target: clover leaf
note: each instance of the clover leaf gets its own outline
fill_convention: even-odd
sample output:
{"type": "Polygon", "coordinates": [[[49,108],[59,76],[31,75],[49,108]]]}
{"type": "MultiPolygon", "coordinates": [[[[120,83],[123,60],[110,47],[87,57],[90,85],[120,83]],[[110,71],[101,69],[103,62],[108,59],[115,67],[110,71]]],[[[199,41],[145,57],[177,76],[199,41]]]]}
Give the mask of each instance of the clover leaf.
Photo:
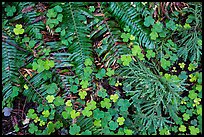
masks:
{"type": "Polygon", "coordinates": [[[113,95],[112,96],[111,94],[110,99],[114,101],[112,102],[116,102],[118,99],[120,97],[116,94],[113,95]]]}
{"type": "Polygon", "coordinates": [[[153,16],[149,16],[145,17],[144,25],[147,27],[149,27],[149,26],[154,24],[155,20],[151,17],[153,16]]]}
{"type": "Polygon", "coordinates": [[[197,98],[197,94],[198,96],[197,92],[196,94],[194,90],[190,90],[189,93],[188,97],[191,99],[193,99],[197,98]]]}
{"type": "Polygon", "coordinates": [[[163,24],[161,22],[157,22],[157,23],[153,25],[152,31],[155,32],[162,32],[163,30],[163,24]]]}
{"type": "Polygon", "coordinates": [[[94,12],[95,11],[95,7],[94,6],[90,6],[89,9],[90,12],[94,12]]]}
{"type": "Polygon", "coordinates": [[[63,8],[62,10],[61,6],[58,5],[54,7],[54,10],[58,12],[62,12],[63,8]]]}
{"type": "Polygon", "coordinates": [[[103,67],[102,69],[100,69],[96,75],[96,78],[101,79],[106,75],[106,71],[103,67]]]}
{"type": "Polygon", "coordinates": [[[201,115],[202,117],[202,108],[203,107],[199,106],[197,107],[197,111],[196,111],[198,115],[201,115]]]}
{"type": "Polygon", "coordinates": [[[16,35],[23,34],[24,33],[24,29],[23,29],[21,24],[16,24],[14,30],[13,30],[15,34],[16,35]]]}
{"type": "Polygon", "coordinates": [[[85,59],[85,64],[84,62],[85,66],[91,66],[92,64],[92,62],[90,58],[86,58],[88,59],[85,59]]]}
{"type": "Polygon", "coordinates": [[[72,106],[72,104],[71,100],[66,100],[68,101],[64,104],[67,106],[72,106]]]}
{"type": "Polygon", "coordinates": [[[171,66],[170,63],[171,62],[163,58],[161,60],[161,64],[162,68],[166,70],[167,68],[171,66]]]}
{"type": "Polygon", "coordinates": [[[89,117],[92,115],[92,111],[91,111],[87,108],[85,108],[82,112],[83,115],[89,117]]]}
{"type": "Polygon", "coordinates": [[[129,39],[131,35],[130,33],[122,33],[121,38],[123,38],[123,42],[128,42],[129,39]]]}
{"type": "Polygon", "coordinates": [[[49,49],[45,49],[42,51],[46,54],[44,55],[50,55],[48,54],[52,51],[49,49]]]}
{"type": "Polygon", "coordinates": [[[124,129],[125,136],[126,135],[132,135],[133,133],[133,131],[129,129],[124,129]]]}
{"type": "Polygon", "coordinates": [[[151,40],[156,40],[156,39],[158,36],[157,32],[153,31],[150,33],[150,36],[151,40]]]}
{"type": "Polygon", "coordinates": [[[106,89],[103,88],[98,91],[98,96],[104,98],[109,94],[106,93],[106,89]]]}
{"type": "Polygon", "coordinates": [[[130,38],[130,40],[135,40],[135,36],[131,35],[130,38]]]}
{"type": "Polygon", "coordinates": [[[29,133],[33,134],[35,134],[33,133],[38,131],[38,127],[33,123],[30,123],[29,126],[29,131],[28,129],[29,133]]]}
{"type": "Polygon", "coordinates": [[[80,115],[80,113],[78,112],[75,111],[77,110],[73,110],[69,113],[71,114],[71,118],[74,119],[80,115]]]}
{"type": "Polygon", "coordinates": [[[41,113],[45,116],[43,117],[47,117],[45,118],[49,117],[50,113],[49,110],[45,110],[41,113]]]}
{"type": "Polygon", "coordinates": [[[80,86],[81,84],[83,89],[88,87],[89,84],[88,80],[83,80],[80,82],[80,86]]]}
{"type": "Polygon", "coordinates": [[[92,135],[92,132],[90,130],[86,130],[83,132],[81,132],[81,135],[92,135]]]}
{"type": "Polygon", "coordinates": [[[138,53],[138,57],[140,60],[144,60],[144,54],[142,53],[138,53]]]}
{"type": "Polygon", "coordinates": [[[178,64],[182,70],[183,68],[184,70],[185,64],[184,62],[183,62],[178,64]]]}
{"type": "Polygon", "coordinates": [[[10,96],[13,98],[17,96],[18,96],[19,91],[20,89],[18,87],[14,86],[12,88],[12,92],[10,96]]]}
{"type": "Polygon", "coordinates": [[[53,133],[55,130],[55,125],[50,121],[49,123],[48,121],[47,130],[48,134],[53,133]]]}
{"type": "Polygon", "coordinates": [[[58,96],[57,96],[54,101],[55,106],[59,106],[64,104],[64,99],[62,97],[58,96]]]}
{"type": "Polygon", "coordinates": [[[94,122],[94,126],[99,127],[101,126],[101,120],[95,120],[94,122]]]}
{"type": "Polygon", "coordinates": [[[200,128],[196,128],[193,126],[189,126],[190,134],[192,135],[196,135],[200,132],[199,129],[200,128]]]}
{"type": "Polygon", "coordinates": [[[113,75],[114,75],[114,70],[110,69],[112,68],[107,68],[107,70],[106,75],[110,77],[113,75]]]}
{"type": "Polygon", "coordinates": [[[49,18],[53,17],[54,19],[57,15],[57,11],[56,13],[53,8],[51,9],[49,9],[47,15],[49,18]]]}
{"type": "Polygon", "coordinates": [[[108,110],[111,106],[110,99],[106,98],[104,100],[100,102],[102,108],[107,108],[108,110]]]}
{"type": "Polygon", "coordinates": [[[99,119],[104,117],[104,112],[99,110],[98,108],[94,110],[93,113],[93,118],[97,119],[98,121],[99,119]]]}
{"type": "Polygon", "coordinates": [[[29,46],[32,48],[35,46],[36,42],[35,40],[31,40],[30,42],[29,40],[29,46]]]}
{"type": "Polygon", "coordinates": [[[184,125],[180,125],[179,130],[179,131],[184,132],[186,131],[186,127],[184,125]]]}
{"type": "Polygon", "coordinates": [[[160,135],[169,135],[170,133],[168,129],[166,128],[164,128],[160,130],[160,135]]]}
{"type": "Polygon", "coordinates": [[[87,92],[85,91],[81,91],[78,93],[81,99],[85,99],[85,98],[87,94],[87,92]]]}
{"type": "Polygon", "coordinates": [[[119,99],[118,104],[120,106],[120,110],[123,111],[127,111],[129,106],[130,106],[130,104],[128,100],[126,99],[119,99]]]}
{"type": "Polygon", "coordinates": [[[146,56],[149,60],[151,57],[155,57],[155,52],[152,50],[148,50],[146,56]]]}
{"type": "Polygon", "coordinates": [[[109,123],[109,127],[111,131],[112,130],[115,131],[118,127],[118,123],[111,120],[109,123]]]}
{"type": "Polygon", "coordinates": [[[186,29],[190,29],[191,28],[190,24],[186,23],[184,25],[185,30],[186,29]]]}
{"type": "Polygon", "coordinates": [[[55,98],[53,95],[48,95],[46,98],[48,102],[48,103],[52,103],[55,98]]]}
{"type": "Polygon", "coordinates": [[[119,117],[118,116],[117,121],[119,124],[119,125],[123,125],[125,120],[123,117],[119,117]]]}
{"type": "Polygon", "coordinates": [[[87,103],[87,109],[92,110],[94,110],[96,107],[96,102],[93,100],[87,103]]]}
{"type": "Polygon", "coordinates": [[[184,120],[184,121],[188,121],[190,118],[189,114],[185,113],[182,115],[182,116],[184,120]]]}
{"type": "Polygon", "coordinates": [[[72,124],[74,125],[70,126],[69,132],[71,135],[75,135],[80,132],[81,129],[79,125],[78,127],[77,124],[72,124]]]}
{"type": "Polygon", "coordinates": [[[171,20],[167,22],[166,25],[167,28],[172,30],[176,30],[177,27],[174,21],[172,20],[171,20]]]}
{"type": "Polygon", "coordinates": [[[70,87],[70,91],[73,93],[77,93],[78,91],[78,86],[77,85],[73,85],[70,87]]]}
{"type": "Polygon", "coordinates": [[[16,11],[16,7],[14,6],[11,7],[9,4],[5,9],[7,16],[8,16],[12,17],[16,11]]]}
{"type": "Polygon", "coordinates": [[[125,32],[130,32],[130,30],[129,26],[126,26],[124,29],[125,32]]]}
{"type": "Polygon", "coordinates": [[[197,68],[197,64],[194,64],[190,63],[188,69],[189,71],[193,71],[197,68]]]}
{"type": "Polygon", "coordinates": [[[73,109],[70,107],[66,107],[66,111],[63,111],[62,114],[63,118],[66,119],[70,118],[71,117],[70,113],[73,109]]]}
{"type": "Polygon", "coordinates": [[[124,66],[129,66],[129,64],[132,60],[131,56],[129,55],[122,55],[121,58],[121,60],[124,66]]]}
{"type": "Polygon", "coordinates": [[[49,94],[54,94],[57,89],[58,89],[56,84],[54,83],[53,83],[49,85],[48,84],[46,92],[49,94]]]}
{"type": "Polygon", "coordinates": [[[35,113],[34,109],[29,109],[27,114],[28,118],[35,119],[37,116],[36,112],[35,114],[34,111],[35,113]]]}

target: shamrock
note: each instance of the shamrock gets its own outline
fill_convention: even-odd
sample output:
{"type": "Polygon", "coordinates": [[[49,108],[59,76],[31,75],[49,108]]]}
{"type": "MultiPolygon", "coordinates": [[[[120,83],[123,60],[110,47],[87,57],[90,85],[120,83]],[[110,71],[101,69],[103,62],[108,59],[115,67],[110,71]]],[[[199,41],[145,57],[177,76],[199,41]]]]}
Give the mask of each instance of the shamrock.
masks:
{"type": "Polygon", "coordinates": [[[183,62],[178,64],[182,70],[185,66],[185,63],[183,62]]]}
{"type": "Polygon", "coordinates": [[[92,132],[89,130],[85,130],[85,131],[80,134],[82,135],[92,135],[92,132]]]}
{"type": "Polygon", "coordinates": [[[110,99],[106,98],[104,100],[100,102],[102,108],[107,108],[108,110],[111,106],[110,99]]]}
{"type": "Polygon", "coordinates": [[[13,15],[16,11],[16,10],[15,6],[12,6],[12,8],[9,4],[5,9],[7,16],[11,16],[9,17],[13,16],[13,15]]]}
{"type": "Polygon", "coordinates": [[[85,97],[87,94],[87,92],[85,91],[81,91],[78,93],[81,99],[85,99],[85,97]]]}
{"type": "Polygon", "coordinates": [[[136,46],[132,46],[134,47],[130,50],[132,50],[132,54],[135,56],[140,53],[141,53],[142,50],[139,45],[134,45],[136,46]]]}
{"type": "Polygon", "coordinates": [[[49,123],[48,121],[47,130],[48,134],[49,134],[55,131],[54,127],[55,129],[55,125],[50,121],[49,123]]]}
{"type": "Polygon", "coordinates": [[[71,118],[74,119],[80,115],[80,113],[78,112],[75,111],[77,110],[73,110],[69,113],[71,114],[71,118]]]}
{"type": "Polygon", "coordinates": [[[76,85],[74,85],[70,87],[70,91],[73,93],[77,93],[78,92],[77,89],[78,91],[78,86],[76,85]]]}
{"type": "Polygon", "coordinates": [[[29,131],[28,129],[29,133],[33,134],[35,134],[33,133],[38,131],[38,127],[33,123],[30,123],[29,126],[29,131]]]}
{"type": "Polygon", "coordinates": [[[146,56],[149,60],[151,57],[155,57],[155,52],[151,50],[148,50],[146,56]]]}
{"type": "Polygon", "coordinates": [[[177,27],[174,21],[172,20],[171,20],[167,22],[166,25],[167,28],[172,30],[176,30],[177,27]]]}
{"type": "Polygon", "coordinates": [[[197,107],[197,111],[196,111],[198,115],[201,115],[202,117],[202,108],[203,107],[199,106],[197,107]]]}
{"type": "Polygon", "coordinates": [[[124,129],[125,136],[126,135],[132,135],[133,133],[133,131],[129,129],[124,129]]]}
{"type": "Polygon", "coordinates": [[[74,124],[71,126],[70,127],[69,133],[72,135],[75,135],[80,132],[80,128],[81,130],[80,126],[77,126],[77,124],[74,124]]]}
{"type": "Polygon", "coordinates": [[[13,85],[12,90],[11,97],[13,98],[19,95],[18,94],[18,93],[20,89],[18,87],[14,86],[13,85]]]}
{"type": "Polygon", "coordinates": [[[161,64],[162,68],[166,69],[165,70],[169,67],[171,66],[170,63],[171,62],[163,58],[161,60],[161,64]]]}
{"type": "Polygon", "coordinates": [[[109,127],[111,131],[112,130],[115,131],[116,129],[117,127],[118,129],[118,123],[111,120],[109,123],[109,127]]]}
{"type": "Polygon", "coordinates": [[[48,84],[46,92],[49,94],[54,94],[57,89],[58,89],[57,85],[54,83],[53,83],[49,85],[48,84]]]}
{"type": "Polygon", "coordinates": [[[93,118],[97,119],[98,121],[99,119],[104,117],[104,112],[99,110],[98,108],[94,110],[93,113],[93,118]]]}
{"type": "Polygon", "coordinates": [[[154,24],[155,20],[151,17],[153,16],[147,16],[149,17],[145,17],[144,25],[147,27],[149,27],[149,26],[154,24]]]}
{"type": "Polygon", "coordinates": [[[30,40],[30,38],[28,37],[24,37],[22,40],[22,42],[29,42],[30,40]]]}
{"type": "Polygon", "coordinates": [[[153,31],[150,33],[150,36],[151,40],[156,40],[156,39],[158,36],[157,32],[153,31]]]}
{"type": "Polygon", "coordinates": [[[41,113],[45,116],[43,117],[47,117],[45,118],[49,117],[50,113],[49,110],[45,110],[41,113]]]}
{"type": "Polygon", "coordinates": [[[107,96],[106,89],[102,88],[98,91],[98,96],[104,98],[107,96]]]}
{"type": "Polygon", "coordinates": [[[44,71],[45,67],[44,69],[44,62],[40,59],[38,59],[37,62],[33,62],[32,65],[33,69],[32,67],[33,70],[37,70],[39,74],[40,73],[43,71],[44,71]]]}
{"type": "Polygon", "coordinates": [[[142,53],[138,53],[138,57],[140,60],[144,60],[144,54],[142,53]]]}
{"type": "Polygon", "coordinates": [[[190,63],[188,69],[189,71],[193,71],[197,68],[197,64],[194,64],[190,63]]]}
{"type": "Polygon", "coordinates": [[[189,75],[190,79],[190,82],[193,82],[197,80],[197,79],[196,75],[191,74],[189,75]]]}
{"type": "Polygon", "coordinates": [[[72,104],[71,100],[66,100],[68,101],[64,104],[67,106],[72,106],[72,104]]]}
{"type": "Polygon", "coordinates": [[[197,98],[197,95],[199,94],[195,93],[195,90],[190,90],[189,93],[188,97],[191,99],[193,99],[197,98]]]}
{"type": "Polygon", "coordinates": [[[70,118],[71,115],[70,114],[71,111],[73,110],[72,107],[66,107],[66,111],[63,111],[62,114],[63,118],[66,119],[70,118]]]}
{"type": "Polygon", "coordinates": [[[163,24],[161,22],[157,22],[157,23],[153,25],[152,31],[155,32],[162,32],[163,30],[163,24]]]}
{"type": "Polygon", "coordinates": [[[54,101],[55,106],[59,106],[64,104],[64,99],[62,97],[58,96],[57,96],[54,101]]]}
{"type": "Polygon", "coordinates": [[[15,34],[16,35],[23,34],[24,33],[24,29],[23,29],[21,24],[16,24],[14,30],[13,30],[15,34]]]}
{"type": "Polygon", "coordinates": [[[102,69],[100,69],[96,75],[96,78],[101,79],[106,75],[106,71],[103,67],[102,69]]]}
{"type": "Polygon", "coordinates": [[[52,17],[55,18],[57,14],[57,12],[55,12],[53,8],[51,9],[49,9],[47,15],[50,19],[52,17]]]}
{"type": "Polygon", "coordinates": [[[96,107],[96,102],[93,100],[88,103],[87,104],[87,109],[92,110],[94,110],[96,107]]]}
{"type": "Polygon", "coordinates": [[[185,113],[182,115],[182,116],[184,120],[184,121],[188,121],[190,118],[189,114],[185,113]]]}
{"type": "Polygon", "coordinates": [[[170,134],[169,130],[166,129],[168,128],[164,128],[160,130],[160,135],[169,135],[170,134]]]}
{"type": "Polygon", "coordinates": [[[47,71],[48,70],[53,67],[54,67],[54,61],[46,59],[46,61],[44,63],[44,67],[47,71]]]}
{"type": "Polygon", "coordinates": [[[112,68],[107,68],[107,70],[106,75],[110,77],[113,75],[114,75],[114,70],[110,69],[112,68]]]}
{"type": "Polygon", "coordinates": [[[180,125],[179,130],[179,131],[184,132],[186,131],[186,127],[184,125],[180,125]]]}
{"type": "Polygon", "coordinates": [[[80,82],[80,86],[81,84],[83,89],[88,87],[89,84],[87,80],[83,80],[80,82]]]}
{"type": "Polygon", "coordinates": [[[94,126],[99,127],[101,126],[101,120],[95,120],[94,122],[94,126]]]}
{"type": "Polygon", "coordinates": [[[190,24],[186,23],[185,22],[184,28],[186,29],[190,29],[191,28],[190,24]]]}
{"type": "Polygon", "coordinates": [[[115,82],[115,86],[117,86],[115,87],[122,86],[122,82],[121,84],[118,80],[116,84],[115,82]]]}
{"type": "Polygon", "coordinates": [[[49,55],[49,54],[51,50],[49,49],[45,49],[42,51],[46,54],[44,55],[49,55]]]}
{"type": "Polygon", "coordinates": [[[118,99],[120,97],[116,94],[113,95],[112,96],[111,94],[110,99],[114,101],[112,102],[116,102],[118,99]]]}
{"type": "Polygon", "coordinates": [[[63,127],[63,123],[59,121],[58,120],[55,124],[56,129],[60,129],[58,128],[63,127]]]}
{"type": "Polygon", "coordinates": [[[90,6],[89,9],[90,12],[94,12],[95,11],[95,7],[94,6],[90,6]]]}
{"type": "Polygon", "coordinates": [[[200,103],[201,99],[199,98],[195,98],[194,101],[195,105],[194,103],[193,106],[198,106],[200,103]]]}
{"type": "Polygon", "coordinates": [[[129,26],[126,26],[124,29],[125,32],[130,32],[130,30],[129,26]]]}
{"type": "Polygon", "coordinates": [[[29,41],[29,45],[32,49],[35,45],[37,43],[33,40],[30,40],[32,41],[29,41]]]}
{"type": "Polygon", "coordinates": [[[135,36],[131,35],[130,38],[130,40],[135,40],[135,36]]]}
{"type": "Polygon", "coordinates": [[[121,61],[122,61],[124,66],[129,66],[129,64],[132,60],[131,56],[129,55],[122,55],[121,57],[121,61]]]}
{"type": "Polygon", "coordinates": [[[55,98],[53,95],[48,95],[46,98],[48,102],[48,103],[52,103],[55,98]]]}
{"type": "Polygon", "coordinates": [[[82,112],[83,115],[89,117],[92,115],[92,111],[91,111],[86,107],[82,112]]]}
{"type": "Polygon", "coordinates": [[[92,64],[92,62],[90,58],[86,58],[88,59],[85,59],[85,64],[84,62],[85,66],[91,66],[92,64]]]}
{"type": "Polygon", "coordinates": [[[29,109],[27,114],[28,118],[35,119],[37,116],[36,112],[35,114],[34,111],[35,113],[34,109],[29,109]]]}
{"type": "Polygon", "coordinates": [[[63,9],[58,5],[54,7],[54,10],[58,12],[62,12],[63,9]]]}
{"type": "Polygon", "coordinates": [[[118,117],[117,122],[120,124],[118,125],[123,125],[125,120],[123,117],[118,117]]]}
{"type": "Polygon", "coordinates": [[[120,99],[118,102],[119,107],[120,105],[120,110],[123,111],[127,111],[129,106],[130,106],[130,104],[128,100],[126,99],[120,99]]]}
{"type": "Polygon", "coordinates": [[[125,34],[127,33],[122,33],[121,38],[123,38],[123,42],[128,42],[129,37],[130,39],[131,34],[129,33],[125,34]]]}
{"type": "Polygon", "coordinates": [[[14,127],[15,132],[18,132],[20,130],[18,126],[18,125],[17,123],[14,127]]]}
{"type": "Polygon", "coordinates": [[[86,74],[83,74],[88,76],[94,71],[90,68],[92,67],[85,67],[84,69],[84,73],[86,74]]]}
{"type": "Polygon", "coordinates": [[[190,134],[193,135],[197,135],[199,132],[199,128],[195,128],[194,126],[189,126],[190,134]]]}

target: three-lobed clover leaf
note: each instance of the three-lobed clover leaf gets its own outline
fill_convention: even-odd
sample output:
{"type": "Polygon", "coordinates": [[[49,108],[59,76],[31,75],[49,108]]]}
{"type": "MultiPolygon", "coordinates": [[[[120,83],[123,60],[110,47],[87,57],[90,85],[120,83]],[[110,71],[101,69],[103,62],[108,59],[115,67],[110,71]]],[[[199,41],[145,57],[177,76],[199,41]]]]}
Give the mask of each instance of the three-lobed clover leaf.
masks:
{"type": "Polygon", "coordinates": [[[144,25],[147,27],[149,27],[149,26],[154,24],[155,20],[151,17],[153,16],[149,16],[145,17],[144,25]]]}
{"type": "Polygon", "coordinates": [[[66,107],[66,111],[63,111],[62,114],[63,118],[66,119],[70,118],[71,117],[70,112],[73,110],[72,107],[66,107]]]}
{"type": "Polygon", "coordinates": [[[155,57],[155,52],[152,50],[147,50],[146,58],[147,57],[149,60],[151,57],[155,57]]]}
{"type": "Polygon", "coordinates": [[[100,102],[102,108],[107,108],[108,110],[111,106],[110,99],[106,98],[104,100],[100,102]]]}
{"type": "Polygon", "coordinates": [[[198,94],[194,92],[196,91],[194,90],[190,90],[189,93],[188,97],[193,100],[193,99],[197,98],[198,94]]]}
{"type": "Polygon", "coordinates": [[[107,68],[107,70],[106,75],[110,77],[113,75],[114,75],[114,70],[110,69],[112,68],[107,68]]]}
{"type": "Polygon", "coordinates": [[[134,45],[132,49],[130,50],[132,50],[132,54],[135,56],[139,54],[139,52],[140,54],[142,50],[139,45],[134,45]]]}
{"type": "Polygon", "coordinates": [[[16,24],[14,30],[13,30],[15,34],[16,35],[23,34],[24,33],[24,29],[23,29],[21,24],[16,24]]]}
{"type": "Polygon", "coordinates": [[[71,114],[71,118],[74,119],[80,115],[80,113],[78,112],[75,111],[77,110],[73,110],[69,113],[71,114]]]}
{"type": "Polygon", "coordinates": [[[81,132],[81,135],[92,135],[92,132],[90,130],[86,130],[83,132],[81,132]]]}
{"type": "Polygon", "coordinates": [[[123,111],[127,111],[129,106],[130,106],[130,104],[128,100],[126,99],[119,99],[118,104],[120,106],[120,110],[123,111]]]}
{"type": "Polygon", "coordinates": [[[93,113],[93,118],[97,119],[98,120],[104,117],[104,112],[99,110],[98,108],[94,110],[93,113]]]}
{"type": "Polygon", "coordinates": [[[13,98],[17,96],[18,96],[19,91],[20,89],[18,87],[14,86],[13,85],[12,90],[11,97],[13,98]]]}
{"type": "Polygon", "coordinates": [[[51,17],[55,18],[57,16],[57,12],[54,12],[56,11],[52,8],[53,9],[49,9],[47,15],[49,18],[53,18],[51,17]]]}
{"type": "Polygon", "coordinates": [[[35,40],[30,40],[29,43],[29,47],[33,48],[35,46],[36,42],[35,40]]]}
{"type": "Polygon", "coordinates": [[[102,69],[100,69],[96,75],[96,78],[101,79],[106,75],[106,71],[103,67],[102,69]]]}
{"type": "Polygon", "coordinates": [[[126,135],[132,135],[133,133],[133,131],[129,129],[124,129],[125,136],[126,135]]]}
{"type": "Polygon", "coordinates": [[[52,51],[49,49],[45,49],[42,51],[46,54],[44,55],[50,55],[48,54],[52,51]]]}
{"type": "Polygon", "coordinates": [[[130,38],[130,40],[135,40],[135,36],[131,35],[130,38]]]}
{"type": "Polygon", "coordinates": [[[83,115],[89,117],[92,115],[92,111],[91,111],[86,107],[82,112],[83,115]]]}
{"type": "Polygon", "coordinates": [[[38,131],[38,127],[33,123],[31,123],[30,122],[28,131],[32,134],[35,134],[33,133],[38,131]]]}
{"type": "Polygon", "coordinates": [[[93,100],[91,100],[91,101],[87,103],[87,109],[92,110],[94,110],[96,107],[96,102],[93,100]]]}
{"type": "Polygon", "coordinates": [[[80,82],[80,86],[81,85],[83,89],[88,87],[89,83],[88,80],[83,80],[80,82]]]}
{"type": "Polygon", "coordinates": [[[98,91],[98,96],[104,98],[109,94],[106,93],[106,89],[102,88],[98,91]]]}
{"type": "Polygon", "coordinates": [[[62,97],[58,96],[57,96],[54,101],[55,106],[60,106],[64,104],[64,99],[62,97]]]}
{"type": "Polygon", "coordinates": [[[117,101],[119,97],[117,94],[113,94],[115,95],[111,95],[110,98],[113,102],[117,102],[117,101]]]}
{"type": "Polygon", "coordinates": [[[95,11],[95,7],[94,6],[90,6],[89,9],[90,12],[94,12],[95,11]]]}
{"type": "Polygon", "coordinates": [[[50,116],[50,114],[49,110],[44,110],[42,113],[45,118],[46,116],[46,118],[50,116]]]}
{"type": "Polygon", "coordinates": [[[180,125],[179,130],[179,131],[184,132],[186,131],[186,127],[184,125],[180,125]]]}
{"type": "Polygon", "coordinates": [[[118,123],[111,120],[109,123],[109,127],[111,131],[112,130],[115,131],[118,127],[118,123]]]}
{"type": "Polygon", "coordinates": [[[163,24],[161,22],[157,22],[157,23],[153,25],[152,31],[155,32],[162,32],[163,30],[163,24]]]}
{"type": "Polygon", "coordinates": [[[70,91],[73,93],[77,93],[78,91],[78,86],[77,85],[73,85],[70,87],[70,91]]]}
{"type": "Polygon", "coordinates": [[[124,29],[125,32],[130,32],[130,30],[129,26],[126,26],[124,29]]]}
{"type": "Polygon", "coordinates": [[[71,100],[67,100],[65,104],[67,106],[72,106],[72,104],[71,100]]]}
{"type": "Polygon", "coordinates": [[[154,31],[153,30],[150,34],[151,41],[152,40],[156,40],[157,36],[158,38],[158,33],[154,31]]]}
{"type": "Polygon", "coordinates": [[[16,7],[14,6],[12,6],[8,5],[5,9],[7,16],[8,16],[12,17],[16,11],[16,7]]]}
{"type": "Polygon", "coordinates": [[[54,95],[48,95],[46,98],[46,100],[49,102],[47,103],[52,103],[55,98],[54,95]]]}
{"type": "Polygon", "coordinates": [[[125,120],[124,117],[119,117],[118,116],[117,121],[119,125],[123,125],[125,120]]]}
{"type": "Polygon", "coordinates": [[[194,64],[190,63],[188,69],[189,71],[193,71],[197,68],[197,64],[194,64]]]}
{"type": "Polygon", "coordinates": [[[58,5],[54,7],[54,10],[58,12],[62,12],[63,8],[62,10],[61,6],[58,5]]]}
{"type": "Polygon", "coordinates": [[[122,33],[121,38],[123,38],[123,42],[128,42],[129,39],[131,35],[130,33],[122,33]]]}
{"type": "Polygon", "coordinates": [[[121,58],[121,60],[124,66],[129,66],[129,64],[132,60],[131,56],[129,55],[122,55],[121,58]]]}
{"type": "Polygon", "coordinates": [[[183,61],[182,63],[178,63],[178,64],[182,70],[183,68],[184,70],[185,64],[183,61]]]}
{"type": "Polygon", "coordinates": [[[72,124],[74,125],[70,126],[69,132],[71,135],[75,135],[79,133],[81,129],[79,125],[78,127],[77,124],[72,124]]]}
{"type": "Polygon", "coordinates": [[[171,20],[167,22],[166,25],[167,28],[172,30],[176,30],[177,27],[174,21],[172,20],[171,20]]]}
{"type": "Polygon", "coordinates": [[[190,118],[189,114],[185,113],[182,115],[182,116],[184,120],[184,121],[188,121],[190,118]]]}
{"type": "Polygon", "coordinates": [[[99,127],[101,127],[101,120],[94,120],[94,126],[99,127]]]}
{"type": "Polygon", "coordinates": [[[196,128],[193,126],[189,126],[190,134],[192,135],[196,135],[200,132],[199,129],[200,128],[196,128]]]}
{"type": "Polygon", "coordinates": [[[162,68],[166,70],[167,69],[169,69],[167,68],[171,66],[170,61],[167,60],[163,58],[161,60],[161,64],[162,68]]]}
{"type": "Polygon", "coordinates": [[[27,114],[28,118],[34,119],[38,116],[37,115],[34,110],[35,109],[29,109],[27,114]]]}
{"type": "Polygon", "coordinates": [[[88,59],[85,59],[85,64],[84,62],[85,66],[91,66],[92,64],[92,62],[90,58],[86,58],[88,59]]]}
{"type": "Polygon", "coordinates": [[[48,84],[46,92],[49,94],[54,94],[58,88],[57,89],[57,85],[54,83],[53,83],[49,85],[48,84]]]}
{"type": "Polygon", "coordinates": [[[87,94],[87,92],[85,91],[81,91],[78,93],[81,99],[85,99],[85,98],[87,94]]]}

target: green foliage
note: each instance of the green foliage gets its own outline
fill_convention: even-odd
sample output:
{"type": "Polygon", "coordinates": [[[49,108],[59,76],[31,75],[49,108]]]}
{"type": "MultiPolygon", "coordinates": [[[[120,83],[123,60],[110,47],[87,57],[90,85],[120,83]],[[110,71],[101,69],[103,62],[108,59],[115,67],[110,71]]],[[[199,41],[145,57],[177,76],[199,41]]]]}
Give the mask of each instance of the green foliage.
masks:
{"type": "Polygon", "coordinates": [[[70,126],[69,132],[71,135],[75,135],[79,133],[80,131],[80,127],[75,124],[71,125],[73,126],[70,126]]]}
{"type": "Polygon", "coordinates": [[[16,24],[16,25],[13,31],[14,31],[15,35],[23,34],[24,33],[24,29],[23,29],[21,24],[16,24]]]}

